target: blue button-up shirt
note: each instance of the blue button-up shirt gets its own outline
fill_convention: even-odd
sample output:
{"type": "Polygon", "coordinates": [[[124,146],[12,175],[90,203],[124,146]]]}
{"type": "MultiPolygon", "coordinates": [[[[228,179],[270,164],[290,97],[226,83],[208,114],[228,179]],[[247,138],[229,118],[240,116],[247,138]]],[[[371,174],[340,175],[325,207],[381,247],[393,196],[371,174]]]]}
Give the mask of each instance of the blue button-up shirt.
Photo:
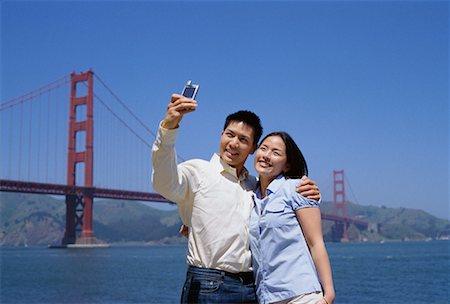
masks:
{"type": "Polygon", "coordinates": [[[257,294],[259,303],[269,303],[286,299],[296,296],[322,290],[314,264],[295,213],[297,209],[310,207],[319,208],[319,203],[302,196],[295,191],[296,186],[300,183],[300,179],[286,179],[281,175],[270,183],[265,198],[261,199],[261,191],[258,187],[254,196],[254,204],[250,221],[250,244],[252,253],[253,269],[257,286],[257,294]]]}

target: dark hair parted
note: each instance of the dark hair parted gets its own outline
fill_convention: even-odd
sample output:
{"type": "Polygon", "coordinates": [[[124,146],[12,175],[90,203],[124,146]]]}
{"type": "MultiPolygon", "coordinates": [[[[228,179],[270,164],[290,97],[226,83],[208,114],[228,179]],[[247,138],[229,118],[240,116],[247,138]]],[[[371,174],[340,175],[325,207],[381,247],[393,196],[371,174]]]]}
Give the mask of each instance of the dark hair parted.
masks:
{"type": "Polygon", "coordinates": [[[263,130],[260,119],[256,114],[250,111],[242,110],[239,111],[231,114],[227,116],[224,126],[223,130],[225,130],[231,122],[242,122],[249,126],[253,129],[254,133],[254,140],[253,144],[257,144],[262,135],[263,130]]]}
{"type": "Polygon", "coordinates": [[[308,170],[306,161],[301,151],[295,142],[290,135],[286,132],[280,131],[276,131],[278,132],[273,132],[265,136],[261,142],[261,143],[267,138],[273,136],[279,136],[283,141],[286,147],[287,165],[287,171],[282,173],[284,176],[290,178],[300,178],[304,175],[308,175],[308,170]]]}

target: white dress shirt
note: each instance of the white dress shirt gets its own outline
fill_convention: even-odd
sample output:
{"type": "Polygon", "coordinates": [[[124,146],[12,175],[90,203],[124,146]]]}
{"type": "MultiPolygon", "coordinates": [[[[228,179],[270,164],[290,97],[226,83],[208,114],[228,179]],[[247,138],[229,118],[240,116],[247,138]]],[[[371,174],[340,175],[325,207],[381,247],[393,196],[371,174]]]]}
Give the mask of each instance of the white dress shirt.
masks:
{"type": "Polygon", "coordinates": [[[153,189],[168,199],[178,204],[179,212],[182,222],[189,227],[189,235],[187,260],[188,264],[200,267],[218,269],[235,273],[251,271],[251,255],[249,247],[248,227],[250,214],[252,207],[252,191],[256,186],[256,179],[244,168],[243,173],[237,178],[236,169],[223,162],[218,155],[214,154],[210,161],[195,159],[177,165],[175,147],[178,129],[170,130],[160,127],[152,149],[152,177],[153,189]]]}

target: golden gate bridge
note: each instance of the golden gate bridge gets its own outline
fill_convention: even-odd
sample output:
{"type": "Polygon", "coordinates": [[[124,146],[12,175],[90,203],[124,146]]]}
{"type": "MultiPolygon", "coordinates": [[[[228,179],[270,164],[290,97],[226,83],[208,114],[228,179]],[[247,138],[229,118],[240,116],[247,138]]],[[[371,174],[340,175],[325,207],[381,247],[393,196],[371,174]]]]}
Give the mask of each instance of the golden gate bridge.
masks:
{"type": "MultiPolygon", "coordinates": [[[[169,203],[164,197],[150,191],[151,144],[144,139],[155,135],[113,92],[100,77],[90,70],[85,72],[66,75],[23,95],[1,103],[0,108],[2,119],[2,173],[0,179],[0,191],[65,196],[66,211],[65,224],[65,231],[61,246],[79,245],[86,246],[97,244],[93,227],[93,212],[94,198],[104,198],[169,203]],[[128,119],[118,112],[100,93],[94,92],[94,78],[101,84],[100,88],[124,109],[128,119]],[[139,164],[139,174],[130,165],[130,159],[139,164]],[[135,189],[137,179],[142,182],[140,190],[135,189]],[[112,142],[119,143],[121,149],[112,148],[112,142]],[[96,111],[96,125],[94,133],[94,107],[96,111]],[[126,190],[126,180],[132,182],[126,190]],[[94,163],[94,136],[96,153],[94,163]],[[94,176],[94,166],[96,171],[101,173],[94,176]]],[[[334,241],[347,240],[347,227],[351,224],[363,229],[368,229],[368,222],[346,216],[346,196],[343,170],[334,170],[333,175],[334,184],[333,214],[322,213],[322,219],[334,222],[332,231],[334,241]]]]}

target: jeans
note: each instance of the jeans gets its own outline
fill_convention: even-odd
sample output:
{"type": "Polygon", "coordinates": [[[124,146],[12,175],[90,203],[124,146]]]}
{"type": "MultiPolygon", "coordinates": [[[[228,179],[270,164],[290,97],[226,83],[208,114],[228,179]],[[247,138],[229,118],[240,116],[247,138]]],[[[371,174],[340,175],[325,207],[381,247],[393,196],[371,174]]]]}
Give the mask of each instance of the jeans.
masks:
{"type": "Polygon", "coordinates": [[[215,269],[201,268],[193,266],[188,266],[187,274],[182,293],[181,300],[181,304],[190,303],[257,303],[255,290],[255,286],[252,273],[246,273],[242,276],[215,269]]]}

